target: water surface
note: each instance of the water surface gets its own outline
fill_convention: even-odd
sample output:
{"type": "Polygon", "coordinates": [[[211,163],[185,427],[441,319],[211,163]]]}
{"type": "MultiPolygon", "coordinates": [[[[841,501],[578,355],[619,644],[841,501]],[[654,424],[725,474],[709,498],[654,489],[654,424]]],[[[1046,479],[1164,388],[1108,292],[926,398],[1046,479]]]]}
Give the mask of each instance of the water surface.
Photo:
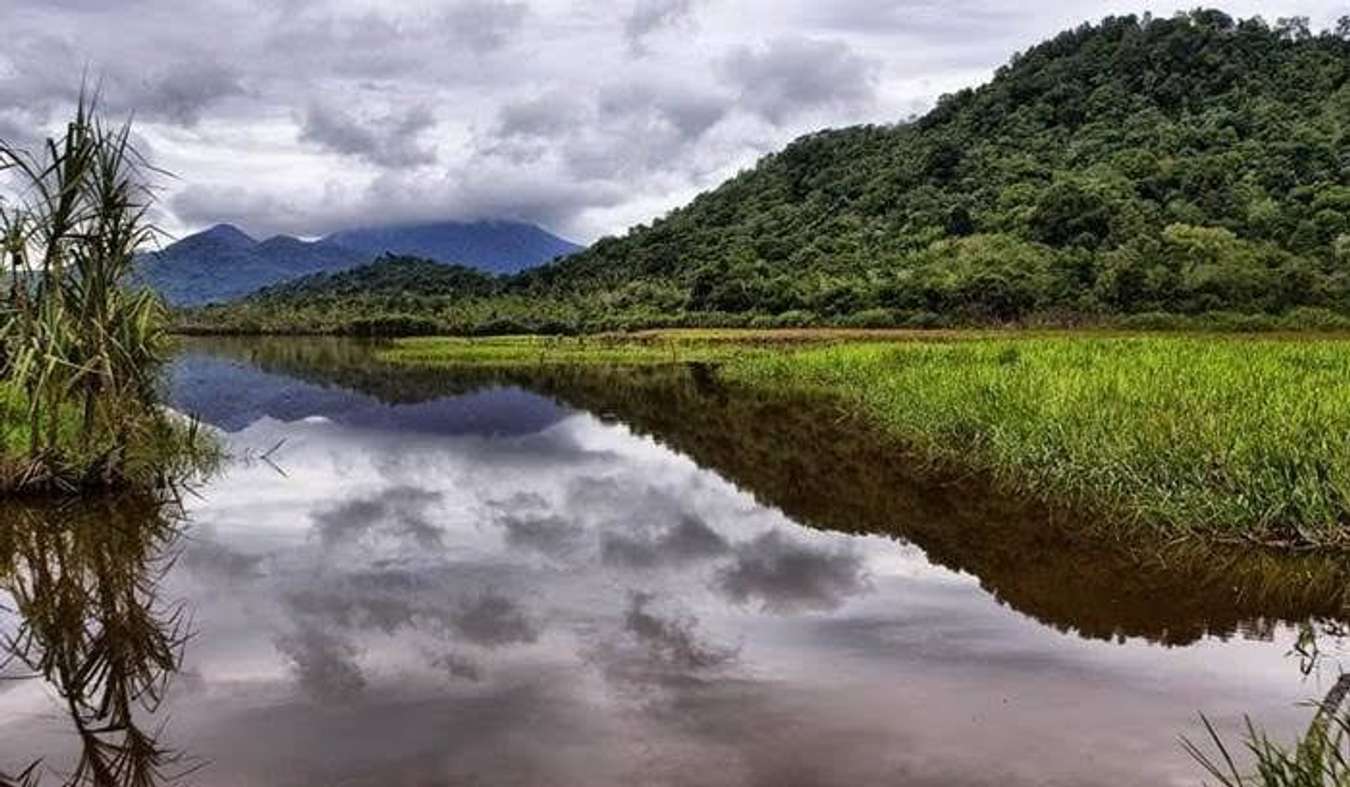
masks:
{"type": "Polygon", "coordinates": [[[157,774],[200,785],[583,784],[726,785],[1197,784],[1199,771],[1178,746],[1178,735],[1201,736],[1200,711],[1231,734],[1249,713],[1279,735],[1307,726],[1306,707],[1332,683],[1345,646],[1333,633],[1345,613],[1342,562],[1198,550],[1142,550],[1075,537],[1072,520],[991,493],[978,482],[916,473],[893,447],[824,403],[754,396],[721,385],[715,369],[406,372],[374,364],[365,345],[335,341],[196,341],[173,367],[173,400],[223,431],[237,462],[182,503],[183,514],[137,502],[15,512],[0,548],[6,632],[20,641],[0,683],[0,769],[13,773],[39,758],[52,784],[88,755],[91,728],[70,696],[151,695],[123,720],[153,739],[157,774]],[[42,653],[112,666],[101,684],[74,670],[43,670],[42,653]],[[1294,652],[1300,629],[1322,632],[1316,664],[1294,652]]]}

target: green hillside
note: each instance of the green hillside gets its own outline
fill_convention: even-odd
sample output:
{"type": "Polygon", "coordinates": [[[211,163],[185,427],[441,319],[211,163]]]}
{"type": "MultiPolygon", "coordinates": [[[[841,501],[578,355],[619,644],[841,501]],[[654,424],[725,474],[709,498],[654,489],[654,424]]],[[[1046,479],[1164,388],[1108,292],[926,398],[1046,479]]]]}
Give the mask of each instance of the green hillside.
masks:
{"type": "Polygon", "coordinates": [[[1216,311],[1281,314],[1304,306],[1350,314],[1350,20],[1317,34],[1300,21],[1235,20],[1215,10],[1164,19],[1117,17],[1066,32],[1016,57],[986,85],[944,97],[930,113],[913,123],[832,130],[809,135],[670,215],[560,261],[503,280],[488,306],[477,291],[440,299],[425,315],[454,330],[472,330],[488,320],[529,328],[559,320],[579,328],[666,324],[851,322],[863,324],[983,323],[1045,318],[1063,321],[1156,312],[1195,314],[1216,311]]]}

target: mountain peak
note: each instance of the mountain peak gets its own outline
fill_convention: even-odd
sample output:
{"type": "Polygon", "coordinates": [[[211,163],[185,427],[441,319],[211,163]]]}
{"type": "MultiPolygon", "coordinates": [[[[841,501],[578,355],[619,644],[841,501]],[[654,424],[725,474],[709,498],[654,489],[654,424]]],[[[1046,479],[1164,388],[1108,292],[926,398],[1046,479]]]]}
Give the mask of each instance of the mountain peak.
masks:
{"type": "Polygon", "coordinates": [[[255,245],[257,241],[236,226],[228,223],[219,223],[200,233],[196,237],[208,238],[220,242],[226,243],[232,246],[245,247],[255,245]]]}
{"type": "Polygon", "coordinates": [[[550,233],[537,225],[511,220],[488,220],[466,221],[444,220],[405,223],[358,228],[336,232],[326,237],[324,241],[376,255],[387,253],[431,259],[444,263],[457,263],[494,273],[514,273],[579,251],[581,247],[550,233]]]}

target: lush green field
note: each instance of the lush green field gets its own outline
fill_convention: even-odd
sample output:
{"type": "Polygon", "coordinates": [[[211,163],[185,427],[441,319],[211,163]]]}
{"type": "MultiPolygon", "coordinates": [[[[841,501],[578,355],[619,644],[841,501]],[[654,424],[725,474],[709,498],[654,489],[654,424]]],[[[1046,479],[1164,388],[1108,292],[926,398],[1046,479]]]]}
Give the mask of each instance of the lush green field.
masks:
{"type": "Polygon", "coordinates": [[[724,380],[761,389],[816,393],[837,398],[901,438],[919,460],[990,474],[1005,486],[1102,516],[1100,520],[1152,529],[1161,535],[1240,539],[1291,547],[1350,545],[1350,341],[1249,339],[1225,337],[1042,336],[1025,338],[959,337],[897,341],[842,339],[811,345],[737,334],[646,335],[633,340],[404,340],[386,355],[400,363],[643,363],[698,360],[719,362],[724,380]]]}

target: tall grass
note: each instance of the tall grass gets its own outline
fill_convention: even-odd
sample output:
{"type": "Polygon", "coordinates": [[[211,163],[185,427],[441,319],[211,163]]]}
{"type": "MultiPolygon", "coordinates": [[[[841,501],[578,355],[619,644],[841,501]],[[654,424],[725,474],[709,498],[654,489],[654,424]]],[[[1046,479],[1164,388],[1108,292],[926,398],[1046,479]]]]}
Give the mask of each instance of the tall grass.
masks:
{"type": "Polygon", "coordinates": [[[168,348],[167,311],[151,291],[128,287],[137,251],[149,245],[158,232],[147,217],[154,198],[148,180],[154,172],[132,146],[130,123],[112,127],[100,119],[95,102],[82,97],[62,136],[48,140],[36,153],[0,139],[0,172],[13,187],[13,198],[0,204],[0,228],[8,289],[0,315],[0,404],[8,486],[79,485],[125,479],[133,450],[146,447],[167,448],[174,435],[186,438],[197,432],[178,430],[160,411],[156,380],[168,348]]]}
{"type": "Polygon", "coordinates": [[[1298,342],[1184,338],[1051,339],[837,346],[799,352],[748,355],[728,367],[729,376],[758,386],[789,386],[828,392],[859,408],[912,445],[918,455],[986,472],[1018,489],[1164,530],[1257,540],[1287,546],[1350,545],[1350,343],[1335,341],[1298,342]]]}
{"type": "Polygon", "coordinates": [[[1246,773],[1237,763],[1238,757],[1224,742],[1208,719],[1201,717],[1215,754],[1208,753],[1200,746],[1186,738],[1181,739],[1184,747],[1222,787],[1350,787],[1350,712],[1343,712],[1342,707],[1350,690],[1350,675],[1342,675],[1322,703],[1315,705],[1316,711],[1306,733],[1290,747],[1273,741],[1248,718],[1245,747],[1254,763],[1255,773],[1246,773]]]}
{"type": "Polygon", "coordinates": [[[525,337],[487,340],[433,339],[399,340],[380,355],[387,361],[417,365],[480,364],[717,362],[725,380],[757,389],[827,395],[892,433],[911,449],[907,459],[987,474],[1009,489],[1096,514],[1092,521],[1155,531],[1160,537],[1203,536],[1210,539],[1252,541],[1285,548],[1350,547],[1350,341],[1257,339],[1226,337],[1120,337],[1066,336],[1011,338],[955,334],[941,339],[880,342],[841,337],[835,343],[797,346],[701,336],[682,341],[653,337],[544,340],[525,337]]]}

